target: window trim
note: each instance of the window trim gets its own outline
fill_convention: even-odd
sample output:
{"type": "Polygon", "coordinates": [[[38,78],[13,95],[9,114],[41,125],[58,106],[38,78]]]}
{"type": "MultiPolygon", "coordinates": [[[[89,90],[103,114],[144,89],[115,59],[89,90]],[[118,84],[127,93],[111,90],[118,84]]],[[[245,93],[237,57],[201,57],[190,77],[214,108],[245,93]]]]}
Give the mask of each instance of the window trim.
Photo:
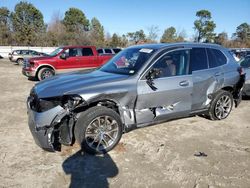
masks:
{"type": "MultiPolygon", "coordinates": [[[[169,53],[176,51],[186,50],[190,50],[193,48],[185,47],[183,48],[179,48],[171,49],[171,50],[166,52],[161,55],[151,63],[151,65],[145,69],[144,68],[143,75],[142,73],[138,80],[146,80],[146,76],[154,64],[164,56],[169,53]]],[[[177,76],[185,76],[190,75],[189,73],[185,75],[177,75],[169,77],[161,77],[164,78],[171,78],[171,77],[173,78],[177,76]]],[[[187,69],[189,70],[190,61],[189,63],[188,61],[188,66],[187,66],[188,68],[187,69]]],[[[159,79],[158,77],[157,79],[159,79]]]]}

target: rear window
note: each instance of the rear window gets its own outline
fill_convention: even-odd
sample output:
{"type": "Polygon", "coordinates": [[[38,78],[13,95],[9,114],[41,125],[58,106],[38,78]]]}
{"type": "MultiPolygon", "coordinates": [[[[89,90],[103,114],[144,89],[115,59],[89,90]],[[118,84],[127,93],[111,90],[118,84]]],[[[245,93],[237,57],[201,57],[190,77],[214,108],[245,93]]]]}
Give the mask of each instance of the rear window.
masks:
{"type": "Polygon", "coordinates": [[[196,71],[206,69],[208,68],[208,64],[206,52],[205,48],[194,48],[191,50],[190,59],[190,74],[192,71],[196,71]]]}
{"type": "Polygon", "coordinates": [[[209,61],[209,67],[211,68],[221,66],[227,63],[227,60],[225,56],[220,50],[207,48],[207,52],[209,61]]]}

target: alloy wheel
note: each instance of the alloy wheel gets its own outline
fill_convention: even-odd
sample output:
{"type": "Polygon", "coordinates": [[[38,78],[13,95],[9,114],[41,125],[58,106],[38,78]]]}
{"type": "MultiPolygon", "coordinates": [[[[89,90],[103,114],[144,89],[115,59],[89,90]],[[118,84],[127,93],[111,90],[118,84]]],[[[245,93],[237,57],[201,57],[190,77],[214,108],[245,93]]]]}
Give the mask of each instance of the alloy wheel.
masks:
{"type": "Polygon", "coordinates": [[[222,119],[226,118],[229,114],[231,110],[232,104],[230,97],[226,95],[222,95],[217,102],[215,108],[215,114],[218,119],[222,119]]]}
{"type": "Polygon", "coordinates": [[[87,127],[85,134],[85,139],[88,146],[97,151],[101,151],[106,149],[114,144],[118,137],[118,124],[116,120],[113,117],[109,116],[98,116],[100,117],[96,117],[87,127]]]}

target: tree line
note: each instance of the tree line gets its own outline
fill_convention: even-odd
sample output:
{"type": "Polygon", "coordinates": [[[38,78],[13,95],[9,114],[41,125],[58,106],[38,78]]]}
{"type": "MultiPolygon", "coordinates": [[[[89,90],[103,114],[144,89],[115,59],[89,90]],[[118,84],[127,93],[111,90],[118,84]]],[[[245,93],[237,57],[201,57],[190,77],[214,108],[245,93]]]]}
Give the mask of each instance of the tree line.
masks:
{"type": "MultiPolygon", "coordinates": [[[[42,13],[32,4],[25,1],[20,1],[15,7],[14,11],[12,12],[5,7],[0,7],[0,45],[49,46],[76,45],[94,45],[98,47],[124,47],[135,44],[146,43],[153,43],[158,42],[159,32],[158,26],[151,26],[147,28],[148,34],[146,35],[143,29],[121,35],[115,34],[105,33],[103,25],[100,22],[96,17],[92,18],[91,20],[87,19],[83,11],[77,8],[69,8],[62,17],[59,12],[54,14],[50,23],[46,24],[44,21],[42,13]]],[[[250,25],[247,23],[242,23],[237,27],[233,36],[229,37],[226,32],[216,34],[214,31],[216,27],[215,23],[212,19],[211,13],[207,10],[200,10],[195,13],[197,18],[194,22],[194,37],[188,41],[203,42],[207,42],[220,44],[226,47],[250,47],[250,25]]],[[[160,38],[160,43],[173,42],[180,42],[188,40],[185,31],[186,30],[178,31],[173,26],[165,29],[163,34],[160,38]]]]}

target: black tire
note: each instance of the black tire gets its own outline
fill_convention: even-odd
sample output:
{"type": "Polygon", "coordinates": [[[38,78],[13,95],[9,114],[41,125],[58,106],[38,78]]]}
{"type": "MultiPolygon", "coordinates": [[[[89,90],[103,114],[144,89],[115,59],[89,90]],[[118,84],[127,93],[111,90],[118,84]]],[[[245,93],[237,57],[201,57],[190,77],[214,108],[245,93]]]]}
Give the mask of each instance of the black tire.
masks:
{"type": "Polygon", "coordinates": [[[17,59],[16,63],[20,65],[23,65],[24,61],[22,58],[18,58],[20,59],[17,59]]]}
{"type": "Polygon", "coordinates": [[[233,98],[232,94],[228,91],[223,90],[219,90],[216,94],[212,102],[211,103],[210,108],[208,114],[208,118],[212,120],[221,120],[227,118],[227,117],[230,113],[232,109],[233,105],[233,98]],[[228,101],[227,102],[223,104],[228,104],[228,106],[222,104],[222,103],[224,99],[228,101]],[[222,114],[224,115],[221,115],[222,114]]]}
{"type": "Polygon", "coordinates": [[[88,152],[86,153],[95,154],[102,154],[106,153],[111,150],[117,145],[121,138],[122,134],[122,123],[119,115],[115,111],[105,107],[101,106],[95,106],[81,113],[76,123],[74,131],[76,141],[81,145],[82,150],[88,152]],[[113,122],[117,122],[113,124],[116,125],[117,132],[111,129],[105,133],[104,132],[101,138],[101,134],[99,129],[101,125],[102,126],[100,122],[103,117],[109,117],[115,121],[112,121],[110,125],[108,125],[105,121],[105,127],[112,126],[113,122]],[[113,138],[105,135],[107,132],[108,134],[112,131],[115,138],[113,139],[112,140],[110,138],[113,138]],[[97,126],[93,127],[94,122],[98,117],[99,119],[99,126],[97,126]],[[91,129],[94,130],[94,134],[92,131],[92,133],[88,133],[91,129]],[[88,137],[89,134],[93,136],[88,137]],[[110,139],[108,142],[106,139],[110,139]],[[111,140],[110,145],[108,145],[110,141],[111,140]],[[102,148],[99,147],[101,146],[102,148]]]}
{"type": "Polygon", "coordinates": [[[50,68],[44,67],[46,68],[41,68],[38,73],[37,76],[38,80],[40,81],[50,77],[54,76],[55,72],[54,74],[54,71],[50,68]]]}

